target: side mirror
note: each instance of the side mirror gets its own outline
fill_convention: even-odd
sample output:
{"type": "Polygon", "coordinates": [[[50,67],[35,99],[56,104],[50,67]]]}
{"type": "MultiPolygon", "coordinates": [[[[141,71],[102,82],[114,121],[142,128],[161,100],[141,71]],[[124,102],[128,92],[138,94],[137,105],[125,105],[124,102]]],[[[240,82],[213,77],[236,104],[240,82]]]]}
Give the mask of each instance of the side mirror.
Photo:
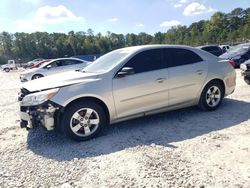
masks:
{"type": "Polygon", "coordinates": [[[117,78],[121,78],[126,76],[129,75],[135,74],[134,69],[130,67],[126,67],[122,68],[119,72],[118,71],[117,78]]]}
{"type": "Polygon", "coordinates": [[[49,69],[53,66],[49,65],[45,68],[49,69]]]}

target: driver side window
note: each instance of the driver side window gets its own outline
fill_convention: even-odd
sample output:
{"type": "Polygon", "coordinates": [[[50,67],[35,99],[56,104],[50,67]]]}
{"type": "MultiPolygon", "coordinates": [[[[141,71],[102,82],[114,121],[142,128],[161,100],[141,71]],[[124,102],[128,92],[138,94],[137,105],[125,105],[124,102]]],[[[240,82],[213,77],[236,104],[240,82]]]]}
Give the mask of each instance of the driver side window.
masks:
{"type": "Polygon", "coordinates": [[[129,67],[133,68],[135,73],[141,73],[156,70],[164,68],[162,61],[162,56],[161,49],[151,49],[153,50],[149,50],[141,52],[133,57],[126,63],[124,67],[129,67]]]}
{"type": "Polygon", "coordinates": [[[50,64],[46,66],[48,67],[54,68],[57,67],[62,66],[62,61],[60,60],[58,60],[53,62],[50,64]]]}
{"type": "Polygon", "coordinates": [[[250,58],[250,48],[247,53],[247,56],[249,60],[250,58]]]}

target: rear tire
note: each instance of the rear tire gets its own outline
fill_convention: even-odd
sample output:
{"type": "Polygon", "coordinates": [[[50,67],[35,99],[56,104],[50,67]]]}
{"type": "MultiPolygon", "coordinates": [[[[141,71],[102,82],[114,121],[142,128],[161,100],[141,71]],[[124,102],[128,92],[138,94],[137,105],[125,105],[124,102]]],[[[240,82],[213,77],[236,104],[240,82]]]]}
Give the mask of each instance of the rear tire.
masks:
{"type": "Polygon", "coordinates": [[[65,111],[63,115],[62,124],[62,130],[65,135],[70,138],[77,141],[85,141],[93,138],[97,136],[103,129],[106,126],[107,122],[106,115],[103,108],[97,103],[90,101],[81,101],[83,102],[74,103],[68,107],[65,111]]]}
{"type": "Polygon", "coordinates": [[[39,74],[34,74],[36,75],[32,76],[31,80],[40,79],[38,78],[45,77],[43,75],[39,74]]]}
{"type": "Polygon", "coordinates": [[[212,111],[217,109],[220,105],[224,96],[224,94],[225,92],[223,87],[220,82],[216,81],[212,81],[208,83],[203,90],[201,95],[200,100],[198,105],[200,109],[207,111],[212,111]]]}

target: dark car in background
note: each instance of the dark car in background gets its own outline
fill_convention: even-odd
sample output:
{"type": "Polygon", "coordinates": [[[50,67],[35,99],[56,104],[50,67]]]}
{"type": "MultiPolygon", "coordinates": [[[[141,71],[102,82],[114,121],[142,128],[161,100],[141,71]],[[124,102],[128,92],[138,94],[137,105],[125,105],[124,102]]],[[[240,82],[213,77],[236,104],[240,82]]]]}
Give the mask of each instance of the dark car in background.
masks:
{"type": "Polygon", "coordinates": [[[235,68],[239,68],[241,64],[250,59],[250,43],[243,43],[245,44],[241,44],[234,46],[232,46],[229,50],[229,51],[221,55],[220,58],[227,59],[228,59],[235,62],[235,68]]]}
{"type": "Polygon", "coordinates": [[[72,56],[72,58],[77,58],[81,59],[85,61],[92,62],[99,58],[100,56],[101,58],[101,54],[92,54],[88,55],[80,55],[72,56]]]}
{"type": "Polygon", "coordinates": [[[197,47],[212,54],[216,56],[219,56],[223,54],[223,50],[217,45],[208,45],[204,46],[201,46],[197,47]]]}
{"type": "Polygon", "coordinates": [[[243,62],[240,66],[241,71],[242,69],[242,76],[244,77],[244,81],[249,85],[250,85],[250,58],[249,60],[244,63],[243,62]]]}

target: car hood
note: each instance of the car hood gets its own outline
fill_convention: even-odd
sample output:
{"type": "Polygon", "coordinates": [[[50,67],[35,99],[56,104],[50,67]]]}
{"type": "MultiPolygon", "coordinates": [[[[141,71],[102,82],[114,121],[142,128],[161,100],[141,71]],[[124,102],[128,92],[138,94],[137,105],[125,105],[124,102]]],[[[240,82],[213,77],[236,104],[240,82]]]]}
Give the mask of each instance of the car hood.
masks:
{"type": "Polygon", "coordinates": [[[21,73],[23,75],[35,72],[40,69],[38,68],[31,68],[33,69],[28,69],[21,73]]]}
{"type": "Polygon", "coordinates": [[[28,90],[30,92],[34,92],[46,90],[54,88],[59,88],[65,86],[71,85],[79,83],[90,82],[94,81],[98,79],[100,75],[100,73],[87,73],[76,71],[70,71],[62,73],[44,77],[38,79],[23,83],[22,88],[24,88],[28,90]]]}
{"type": "Polygon", "coordinates": [[[232,59],[238,56],[242,56],[244,54],[242,53],[241,53],[237,52],[239,53],[235,52],[227,52],[223,54],[219,57],[221,58],[232,59]]]}

